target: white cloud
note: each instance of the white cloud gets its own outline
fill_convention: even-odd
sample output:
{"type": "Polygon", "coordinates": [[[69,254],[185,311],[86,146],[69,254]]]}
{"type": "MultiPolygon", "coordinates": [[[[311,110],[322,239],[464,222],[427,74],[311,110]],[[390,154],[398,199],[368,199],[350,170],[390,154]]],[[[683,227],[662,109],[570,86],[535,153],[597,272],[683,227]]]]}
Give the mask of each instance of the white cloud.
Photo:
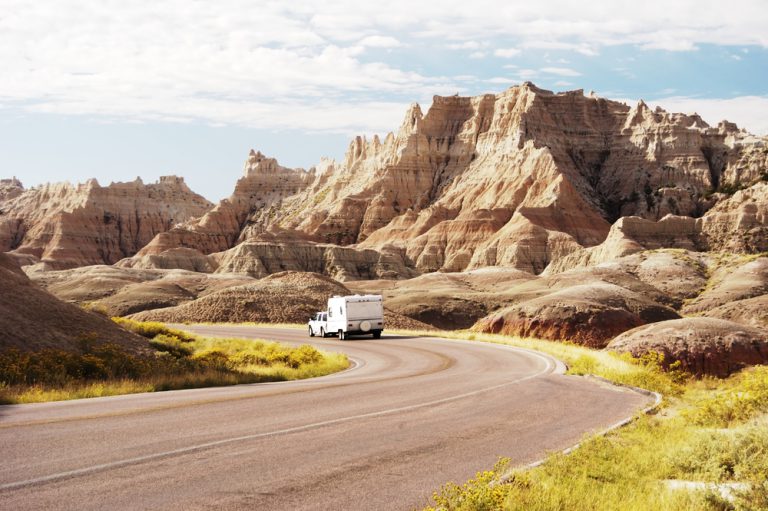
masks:
{"type": "MultiPolygon", "coordinates": [[[[287,3],[245,0],[221,0],[217,2],[189,2],[185,0],[35,0],[3,0],[0,15],[0,101],[5,107],[139,121],[158,119],[240,124],[250,126],[345,131],[390,128],[399,124],[400,105],[443,91],[456,91],[462,81],[412,70],[403,62],[375,60],[368,48],[395,48],[403,45],[471,51],[470,58],[485,57],[494,47],[496,56],[513,57],[526,49],[561,50],[596,56],[606,46],[630,43],[639,47],[689,51],[706,44],[768,47],[768,12],[762,0],[741,0],[738,8],[720,3],[701,10],[698,0],[647,0],[640,10],[634,1],[575,3],[564,0],[550,0],[535,5],[486,0],[445,0],[438,11],[428,2],[391,0],[384,9],[379,3],[328,0],[319,11],[316,2],[303,0],[287,3]],[[604,16],[609,7],[613,17],[604,16]],[[391,106],[395,113],[383,113],[391,106]]],[[[521,81],[546,74],[579,76],[568,67],[513,70],[521,81]]],[[[473,68],[454,72],[473,73],[473,68]]]]}
{"type": "Polygon", "coordinates": [[[568,87],[573,85],[573,83],[567,81],[559,80],[561,81],[556,81],[554,84],[554,86],[559,87],[568,87]]]}
{"type": "Polygon", "coordinates": [[[459,43],[451,43],[446,45],[446,48],[453,50],[477,50],[488,46],[488,43],[484,42],[483,43],[476,41],[472,40],[459,43]]]}
{"type": "Polygon", "coordinates": [[[517,71],[517,74],[523,81],[537,77],[541,73],[537,70],[533,69],[521,69],[517,71]]]}
{"type": "Polygon", "coordinates": [[[474,59],[480,59],[485,58],[486,54],[485,52],[480,51],[476,51],[469,54],[469,58],[474,59]]]}
{"type": "Polygon", "coordinates": [[[590,44],[576,43],[561,41],[531,40],[533,41],[528,41],[523,44],[524,48],[537,49],[562,50],[567,51],[573,51],[588,56],[595,56],[600,53],[590,44]]]}
{"type": "Polygon", "coordinates": [[[558,67],[545,67],[540,69],[543,73],[552,74],[560,76],[564,76],[571,77],[581,76],[581,73],[577,71],[570,68],[558,67]]]}
{"type": "Polygon", "coordinates": [[[522,50],[515,48],[499,48],[494,51],[494,55],[500,57],[505,58],[509,58],[514,57],[520,54],[522,50]]]}
{"type": "Polygon", "coordinates": [[[393,48],[401,46],[401,43],[396,38],[388,36],[375,35],[366,37],[357,43],[361,46],[380,48],[393,48]]]}

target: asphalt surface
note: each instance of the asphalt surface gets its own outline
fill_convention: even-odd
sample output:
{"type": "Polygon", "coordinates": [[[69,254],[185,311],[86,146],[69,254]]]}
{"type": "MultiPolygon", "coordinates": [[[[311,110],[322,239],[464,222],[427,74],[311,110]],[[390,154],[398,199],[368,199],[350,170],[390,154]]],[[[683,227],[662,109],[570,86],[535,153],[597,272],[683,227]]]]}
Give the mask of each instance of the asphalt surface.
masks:
{"type": "Polygon", "coordinates": [[[110,509],[246,509],[261,510],[412,509],[427,505],[432,492],[448,481],[463,482],[504,456],[521,465],[578,442],[588,432],[599,430],[636,412],[651,400],[645,396],[582,378],[559,375],[553,360],[540,354],[489,344],[390,336],[377,340],[310,339],[303,331],[264,328],[207,326],[193,328],[200,333],[311,343],[324,349],[346,352],[356,364],[348,371],[310,380],[133,395],[43,404],[0,406],[0,510],[47,509],[99,510],[110,509]]]}

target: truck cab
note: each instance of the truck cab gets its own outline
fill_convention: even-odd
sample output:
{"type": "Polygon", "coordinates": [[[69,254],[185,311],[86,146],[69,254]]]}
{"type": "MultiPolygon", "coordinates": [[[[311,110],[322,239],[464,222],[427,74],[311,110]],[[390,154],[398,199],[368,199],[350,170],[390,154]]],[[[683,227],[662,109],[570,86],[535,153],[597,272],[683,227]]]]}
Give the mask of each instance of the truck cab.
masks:
{"type": "Polygon", "coordinates": [[[336,296],[329,298],[327,310],[315,313],[308,323],[308,331],[310,336],[318,335],[324,337],[330,335],[337,335],[341,341],[348,338],[350,334],[357,335],[371,334],[376,339],[380,338],[384,328],[383,305],[382,295],[354,295],[352,296],[336,296]]]}
{"type": "Polygon", "coordinates": [[[318,312],[313,315],[309,320],[308,326],[310,338],[319,335],[324,338],[327,333],[327,311],[325,312],[318,312]]]}

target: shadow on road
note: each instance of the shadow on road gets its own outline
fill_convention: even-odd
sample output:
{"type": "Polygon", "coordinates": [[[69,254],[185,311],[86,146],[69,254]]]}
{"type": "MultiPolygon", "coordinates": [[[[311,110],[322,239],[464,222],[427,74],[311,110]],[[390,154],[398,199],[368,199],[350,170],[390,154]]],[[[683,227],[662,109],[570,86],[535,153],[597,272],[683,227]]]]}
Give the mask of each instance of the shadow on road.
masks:
{"type": "MultiPolygon", "coordinates": [[[[352,336],[342,342],[374,341],[401,340],[414,339],[421,338],[421,336],[407,335],[384,335],[379,339],[374,339],[370,337],[360,336],[352,336]]],[[[337,336],[331,338],[338,340],[337,336]]]]}

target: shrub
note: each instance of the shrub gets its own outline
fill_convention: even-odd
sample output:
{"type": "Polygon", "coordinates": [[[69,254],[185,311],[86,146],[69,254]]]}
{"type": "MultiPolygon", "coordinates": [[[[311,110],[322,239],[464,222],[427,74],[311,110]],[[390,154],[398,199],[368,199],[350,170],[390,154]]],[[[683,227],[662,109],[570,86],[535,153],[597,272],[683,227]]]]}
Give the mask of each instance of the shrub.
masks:
{"type": "Polygon", "coordinates": [[[298,348],[292,350],[288,358],[288,364],[290,367],[297,368],[304,365],[310,365],[318,362],[322,360],[322,354],[312,346],[308,345],[303,345],[298,348]]]}
{"type": "Polygon", "coordinates": [[[149,345],[156,351],[145,356],[135,355],[114,344],[98,344],[96,338],[86,338],[79,341],[80,354],[52,349],[29,352],[10,350],[0,352],[0,403],[35,402],[140,392],[285,380],[324,375],[347,368],[350,361],[343,355],[322,353],[308,345],[292,348],[277,343],[245,339],[201,339],[158,323],[139,322],[115,317],[117,323],[134,332],[149,338],[149,345]]]}
{"type": "Polygon", "coordinates": [[[707,481],[752,480],[758,482],[768,479],[768,429],[760,425],[755,425],[734,432],[722,431],[699,431],[691,436],[686,444],[669,454],[669,464],[672,468],[671,476],[682,479],[709,480],[707,481]]]}

